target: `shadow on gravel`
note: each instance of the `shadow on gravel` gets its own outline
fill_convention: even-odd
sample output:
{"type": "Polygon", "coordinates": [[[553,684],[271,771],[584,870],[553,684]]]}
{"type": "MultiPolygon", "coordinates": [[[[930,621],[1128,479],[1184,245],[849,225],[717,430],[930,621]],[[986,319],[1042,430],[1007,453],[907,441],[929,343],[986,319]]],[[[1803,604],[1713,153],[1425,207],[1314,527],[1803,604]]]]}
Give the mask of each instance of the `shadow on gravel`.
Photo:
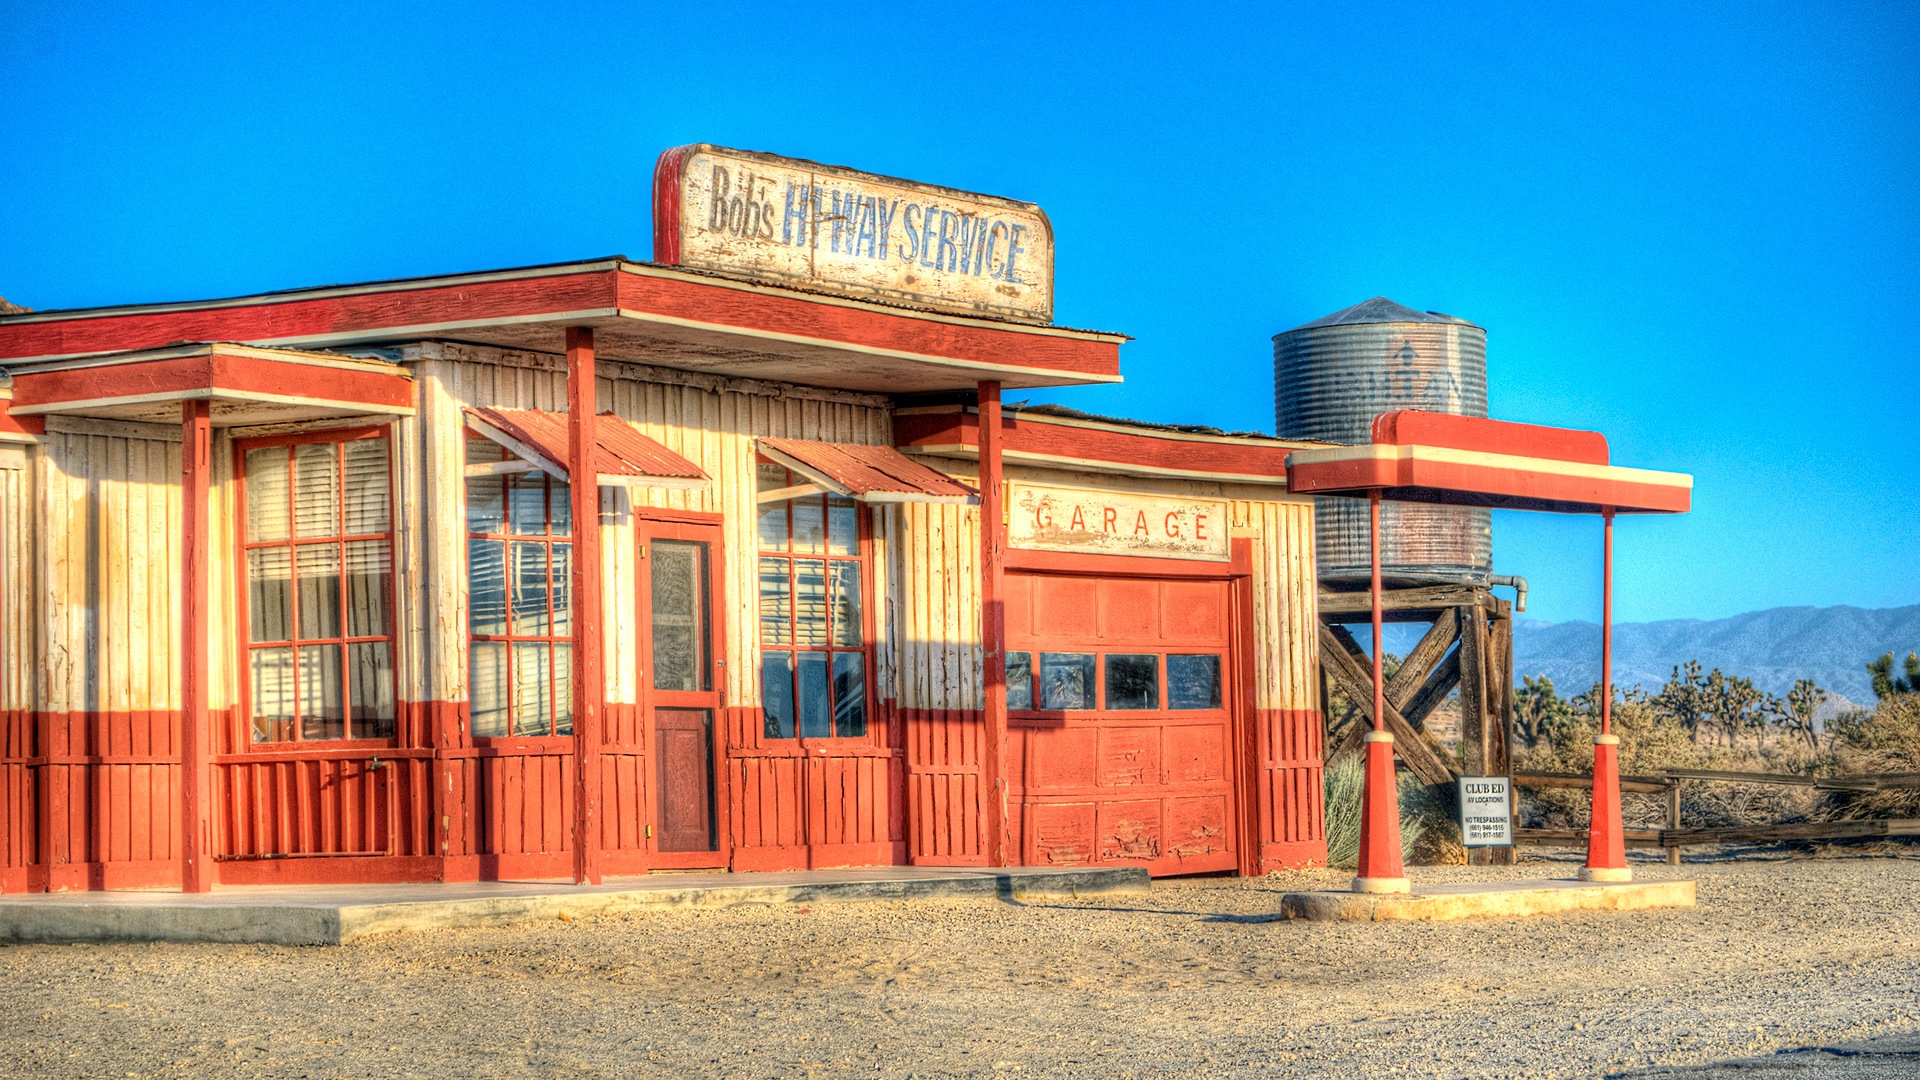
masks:
{"type": "Polygon", "coordinates": [[[1736,1059],[1694,1066],[1655,1067],[1607,1074],[1608,1080],[1627,1080],[1631,1078],[1671,1077],[1689,1080],[1769,1080],[1776,1077],[1788,1080],[1834,1077],[1843,1080],[1889,1080],[1894,1077],[1909,1078],[1920,1074],[1920,1034],[1904,1034],[1844,1045],[1787,1049],[1768,1056],[1736,1059]]]}
{"type": "Polygon", "coordinates": [[[1241,915],[1168,908],[1144,908],[1109,905],[1091,906],[1040,905],[1028,904],[1030,908],[1074,911],[1161,915],[1196,919],[1203,922],[1233,924],[1261,924],[1287,921],[1283,915],[1274,913],[1241,915]]]}

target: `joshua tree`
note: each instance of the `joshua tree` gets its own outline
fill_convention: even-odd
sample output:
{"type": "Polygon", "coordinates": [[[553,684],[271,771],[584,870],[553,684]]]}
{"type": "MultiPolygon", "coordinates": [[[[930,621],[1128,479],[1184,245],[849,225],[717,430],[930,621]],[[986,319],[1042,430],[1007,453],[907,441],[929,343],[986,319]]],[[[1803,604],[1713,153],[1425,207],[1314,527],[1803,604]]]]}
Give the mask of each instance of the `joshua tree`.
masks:
{"type": "Polygon", "coordinates": [[[1815,727],[1815,713],[1827,694],[1818,688],[1812,680],[1802,679],[1796,681],[1782,703],[1779,713],[1783,728],[1805,739],[1811,749],[1818,749],[1815,727]]]}
{"type": "Polygon", "coordinates": [[[1676,666],[1669,681],[1655,698],[1656,704],[1676,721],[1693,738],[1697,739],[1700,729],[1709,721],[1710,713],[1706,681],[1702,679],[1702,669],[1698,660],[1689,660],[1682,666],[1676,666]]]}
{"type": "Polygon", "coordinates": [[[1894,673],[1894,654],[1890,652],[1865,665],[1872,676],[1872,684],[1877,699],[1884,700],[1896,694],[1920,692],[1920,655],[1911,651],[1905,661],[1905,678],[1897,677],[1894,673]]]}
{"type": "Polygon", "coordinates": [[[1522,676],[1522,687],[1514,691],[1513,712],[1516,733],[1528,748],[1536,747],[1542,740],[1555,745],[1559,736],[1574,719],[1571,704],[1559,697],[1549,676],[1522,676]]]}

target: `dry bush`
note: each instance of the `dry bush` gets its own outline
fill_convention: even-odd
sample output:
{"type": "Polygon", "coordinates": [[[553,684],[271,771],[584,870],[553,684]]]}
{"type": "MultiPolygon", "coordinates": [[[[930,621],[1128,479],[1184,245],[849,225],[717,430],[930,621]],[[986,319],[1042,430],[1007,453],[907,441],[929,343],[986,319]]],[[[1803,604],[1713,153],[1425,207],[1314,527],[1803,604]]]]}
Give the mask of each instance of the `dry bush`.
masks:
{"type": "MultiPolygon", "coordinates": [[[[1920,693],[1894,693],[1881,700],[1875,708],[1836,721],[1834,755],[1838,771],[1844,774],[1874,774],[1920,772],[1920,693]]],[[[1824,816],[1833,819],[1897,818],[1920,818],[1920,789],[1896,789],[1871,792],[1830,792],[1824,816]]]]}

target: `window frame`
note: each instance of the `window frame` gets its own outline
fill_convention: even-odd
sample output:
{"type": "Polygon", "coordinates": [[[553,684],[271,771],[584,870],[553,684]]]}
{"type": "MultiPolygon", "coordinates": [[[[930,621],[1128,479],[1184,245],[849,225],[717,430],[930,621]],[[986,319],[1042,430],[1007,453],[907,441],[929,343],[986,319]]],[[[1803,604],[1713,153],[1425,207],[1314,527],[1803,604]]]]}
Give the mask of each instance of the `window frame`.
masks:
{"type": "Polygon", "coordinates": [[[763,718],[754,735],[759,746],[793,745],[798,748],[878,746],[885,734],[877,708],[875,660],[876,642],[875,600],[873,590],[873,530],[870,506],[864,502],[824,490],[811,495],[778,501],[787,508],[787,545],[784,551],[768,551],[760,545],[760,517],[773,503],[760,504],[756,499],[763,486],[758,480],[762,466],[783,469],[789,487],[812,482],[778,462],[756,454],[753,523],[754,546],[752,563],[755,601],[753,628],[755,682],[763,718]],[[789,626],[791,630],[798,613],[795,560],[819,560],[825,564],[827,588],[831,589],[833,562],[855,563],[861,588],[860,644],[857,648],[833,645],[831,624],[824,648],[803,647],[796,643],[768,646],[763,642],[759,606],[760,559],[775,558],[786,562],[790,605],[789,626]],[[803,734],[800,714],[799,669],[797,658],[793,665],[794,735],[768,736],[764,719],[766,696],[764,657],[769,650],[796,657],[802,653],[823,652],[827,657],[828,684],[831,689],[834,655],[857,653],[862,656],[865,731],[857,735],[840,735],[831,699],[827,713],[836,733],[825,736],[803,734]],[[793,547],[793,503],[811,499],[821,501],[827,546],[819,553],[797,553],[793,547]],[[836,555],[831,552],[831,501],[837,497],[853,502],[857,534],[856,555],[836,555]]]}
{"type": "Polygon", "coordinates": [[[579,548],[571,517],[570,490],[565,504],[569,507],[568,533],[554,533],[554,491],[556,484],[571,485],[540,469],[475,477],[464,476],[469,441],[486,445],[500,452],[503,463],[521,460],[510,450],[468,425],[463,427],[461,500],[462,556],[467,611],[462,660],[466,677],[466,733],[476,746],[525,745],[556,741],[571,742],[577,717],[569,715],[567,732],[558,731],[561,702],[559,646],[567,646],[566,707],[573,709],[572,650],[577,640],[571,630],[574,617],[572,569],[579,548]],[[540,543],[546,547],[548,633],[544,635],[513,634],[512,552],[514,543],[540,543]],[[548,730],[541,734],[519,734],[514,709],[517,669],[513,658],[514,646],[520,643],[546,644],[550,684],[548,730]],[[501,543],[504,549],[503,576],[506,634],[475,634],[473,627],[472,574],[472,544],[475,539],[501,543]],[[474,686],[473,646],[477,642],[503,645],[506,656],[503,690],[508,730],[504,735],[481,735],[474,730],[473,692],[474,686]],[[543,478],[544,534],[522,534],[512,531],[511,481],[530,473],[543,478]],[[479,478],[501,483],[502,533],[478,533],[471,529],[469,486],[479,478]],[[567,634],[556,634],[557,615],[553,546],[563,544],[569,549],[569,570],[563,587],[567,600],[567,634]]]}
{"type": "MultiPolygon", "coordinates": [[[[376,424],[235,439],[233,449],[236,607],[239,737],[247,752],[268,752],[313,747],[332,749],[382,748],[398,746],[402,724],[400,633],[398,622],[398,550],[396,525],[399,508],[391,424],[376,424]],[[327,537],[298,538],[292,502],[296,493],[292,463],[295,445],[327,443],[338,445],[337,460],[343,460],[345,443],[379,438],[386,443],[387,527],[385,533],[351,534],[338,531],[327,537]],[[298,666],[294,676],[294,716],[290,723],[291,739],[254,740],[252,653],[258,648],[289,648],[297,651],[302,644],[339,644],[342,654],[341,684],[344,737],[336,739],[307,739],[300,732],[298,666]],[[298,635],[298,547],[332,543],[342,550],[340,636],[304,642],[298,635]],[[349,644],[385,642],[390,647],[393,712],[391,736],[356,737],[352,715],[349,644]],[[351,617],[346,595],[345,544],[365,540],[384,540],[389,548],[385,595],[387,635],[349,635],[351,617]],[[288,448],[289,535],[285,540],[250,541],[247,455],[254,451],[284,446],[288,448]],[[253,634],[248,553],[263,548],[285,548],[289,554],[289,637],[286,641],[257,646],[253,634]]],[[[343,528],[346,509],[346,469],[338,468],[339,528],[343,528]]]]}

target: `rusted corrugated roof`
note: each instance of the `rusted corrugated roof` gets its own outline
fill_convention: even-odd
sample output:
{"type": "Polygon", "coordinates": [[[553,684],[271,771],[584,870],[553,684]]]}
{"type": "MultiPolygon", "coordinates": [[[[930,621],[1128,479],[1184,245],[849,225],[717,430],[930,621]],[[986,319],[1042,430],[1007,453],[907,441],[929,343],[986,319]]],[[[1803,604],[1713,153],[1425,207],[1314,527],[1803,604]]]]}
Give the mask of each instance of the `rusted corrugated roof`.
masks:
{"type": "Polygon", "coordinates": [[[764,455],[832,491],[862,500],[902,502],[917,501],[970,502],[976,493],[970,487],[887,446],[763,438],[755,444],[764,455]]]}
{"type": "MultiPolygon", "coordinates": [[[[608,411],[595,417],[596,456],[595,469],[600,476],[635,477],[661,481],[703,482],[709,479],[703,469],[637,430],[633,425],[608,411]]],[[[471,417],[527,447],[563,470],[567,467],[568,451],[567,415],[553,412],[470,407],[466,411],[471,417]]]]}

